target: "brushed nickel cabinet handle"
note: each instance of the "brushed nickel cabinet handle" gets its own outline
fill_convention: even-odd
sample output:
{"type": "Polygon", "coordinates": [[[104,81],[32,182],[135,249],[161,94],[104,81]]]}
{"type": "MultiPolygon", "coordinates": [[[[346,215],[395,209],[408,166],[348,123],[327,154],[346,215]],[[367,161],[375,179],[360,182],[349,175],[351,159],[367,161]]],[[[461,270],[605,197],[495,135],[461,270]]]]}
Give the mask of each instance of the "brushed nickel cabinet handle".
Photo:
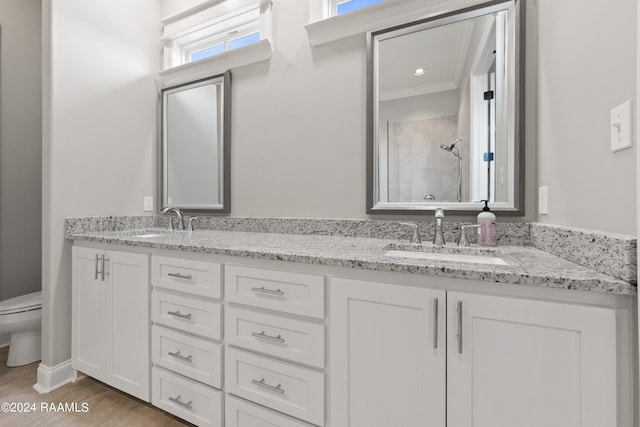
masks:
{"type": "Polygon", "coordinates": [[[265,331],[261,331],[260,333],[254,332],[251,333],[252,336],[255,337],[262,339],[283,343],[286,341],[282,338],[280,334],[278,336],[274,336],[266,335],[265,331]]]}
{"type": "Polygon", "coordinates": [[[98,280],[99,270],[99,260],[100,258],[98,253],[96,253],[95,266],[95,270],[94,279],[97,280],[98,280]]]}
{"type": "Polygon", "coordinates": [[[102,263],[101,279],[104,283],[105,279],[105,262],[109,260],[106,259],[106,255],[102,255],[101,260],[102,258],[101,265],[102,263]]]}
{"type": "Polygon", "coordinates": [[[191,320],[193,314],[189,313],[184,314],[179,311],[168,311],[167,314],[184,319],[189,320],[191,320]]]}
{"type": "Polygon", "coordinates": [[[282,394],[286,393],[285,392],[280,383],[276,386],[273,386],[265,382],[265,378],[261,378],[261,380],[258,380],[252,379],[251,382],[256,385],[265,389],[282,394]]]}
{"type": "Polygon", "coordinates": [[[171,277],[173,277],[181,279],[190,280],[192,279],[192,275],[184,275],[180,273],[168,273],[167,275],[171,277]]]}
{"type": "Polygon", "coordinates": [[[457,350],[459,354],[463,354],[463,334],[462,323],[463,319],[462,318],[463,310],[462,301],[458,301],[457,304],[457,350]]]}
{"type": "Polygon", "coordinates": [[[255,287],[251,287],[251,291],[255,292],[260,293],[275,295],[284,295],[284,292],[280,289],[271,289],[265,288],[264,286],[259,288],[255,287]]]}
{"type": "Polygon", "coordinates": [[[178,397],[169,397],[169,400],[172,402],[176,403],[176,404],[185,408],[189,410],[192,410],[192,401],[190,401],[186,403],[181,400],[181,395],[176,396],[178,397]]]}
{"type": "Polygon", "coordinates": [[[438,348],[438,302],[439,304],[438,298],[434,298],[433,303],[433,348],[436,349],[438,348]]]}
{"type": "Polygon", "coordinates": [[[168,352],[168,356],[169,355],[177,359],[190,363],[192,363],[192,355],[184,356],[181,353],[181,351],[176,351],[178,352],[168,352]]]}

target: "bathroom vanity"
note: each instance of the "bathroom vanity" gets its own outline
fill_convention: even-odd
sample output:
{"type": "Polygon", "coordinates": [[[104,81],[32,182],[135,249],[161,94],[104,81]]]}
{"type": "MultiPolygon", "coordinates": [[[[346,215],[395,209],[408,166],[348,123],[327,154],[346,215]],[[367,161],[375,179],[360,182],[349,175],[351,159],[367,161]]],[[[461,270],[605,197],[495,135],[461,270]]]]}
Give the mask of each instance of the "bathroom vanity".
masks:
{"type": "Polygon", "coordinates": [[[385,255],[393,241],[367,238],[203,230],[185,232],[158,230],[72,233],[67,237],[73,239],[73,367],[195,424],[217,426],[449,426],[632,426],[633,416],[635,286],[530,247],[504,247],[499,250],[508,265],[410,259],[385,255]]]}

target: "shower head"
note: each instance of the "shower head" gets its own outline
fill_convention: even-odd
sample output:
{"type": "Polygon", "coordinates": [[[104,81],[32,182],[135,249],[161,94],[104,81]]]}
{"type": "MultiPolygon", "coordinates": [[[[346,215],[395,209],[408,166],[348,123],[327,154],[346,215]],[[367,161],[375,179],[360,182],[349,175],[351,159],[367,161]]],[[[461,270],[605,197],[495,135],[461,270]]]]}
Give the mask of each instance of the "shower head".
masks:
{"type": "Polygon", "coordinates": [[[452,145],[450,146],[445,144],[441,144],[440,147],[442,149],[448,152],[453,152],[453,151],[455,147],[452,145]]]}
{"type": "Polygon", "coordinates": [[[463,140],[463,138],[457,138],[451,145],[441,144],[440,147],[442,149],[453,154],[455,156],[461,159],[458,148],[455,147],[455,145],[463,140]]]}
{"type": "Polygon", "coordinates": [[[456,144],[463,141],[463,138],[461,137],[459,138],[458,138],[450,145],[442,144],[439,146],[443,149],[447,151],[452,152],[456,144]]]}

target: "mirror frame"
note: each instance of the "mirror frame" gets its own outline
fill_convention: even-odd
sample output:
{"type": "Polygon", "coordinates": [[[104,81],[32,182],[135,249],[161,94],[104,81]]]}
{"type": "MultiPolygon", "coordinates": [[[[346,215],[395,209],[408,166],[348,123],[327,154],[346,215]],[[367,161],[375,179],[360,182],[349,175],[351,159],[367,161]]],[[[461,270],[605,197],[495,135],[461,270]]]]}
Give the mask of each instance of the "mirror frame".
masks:
{"type": "Polygon", "coordinates": [[[231,207],[231,175],[230,171],[231,159],[230,145],[231,137],[231,72],[228,70],[223,73],[161,89],[161,136],[160,140],[161,166],[160,183],[159,187],[161,204],[161,209],[168,207],[174,207],[179,208],[184,211],[195,211],[217,213],[230,213],[231,207]],[[171,204],[167,204],[168,194],[167,153],[166,110],[166,103],[168,92],[177,89],[208,81],[212,81],[218,79],[222,79],[222,159],[221,163],[223,170],[221,176],[223,182],[221,186],[222,192],[222,204],[195,204],[183,207],[179,205],[171,204]]]}
{"type": "Polygon", "coordinates": [[[493,212],[503,216],[524,216],[525,184],[525,45],[526,38],[525,0],[497,0],[439,14],[403,24],[367,33],[366,41],[367,47],[366,158],[366,214],[420,214],[426,211],[433,211],[438,207],[444,207],[446,211],[455,215],[468,215],[479,210],[481,204],[473,202],[381,202],[375,197],[377,174],[376,156],[377,128],[377,95],[375,88],[377,77],[375,48],[376,36],[419,25],[430,25],[434,27],[480,16],[514,6],[515,32],[515,44],[517,51],[514,57],[515,64],[514,100],[514,180],[513,203],[508,207],[491,207],[493,212]]]}

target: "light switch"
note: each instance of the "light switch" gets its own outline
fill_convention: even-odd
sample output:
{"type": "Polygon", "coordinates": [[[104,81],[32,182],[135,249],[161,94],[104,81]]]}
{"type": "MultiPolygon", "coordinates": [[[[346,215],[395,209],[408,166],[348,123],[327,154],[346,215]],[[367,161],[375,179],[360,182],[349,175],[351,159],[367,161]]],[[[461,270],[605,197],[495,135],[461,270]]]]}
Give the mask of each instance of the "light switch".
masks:
{"type": "Polygon", "coordinates": [[[627,148],[632,148],[632,126],[631,103],[631,99],[612,109],[610,116],[610,148],[613,153],[627,148]]]}
{"type": "Polygon", "coordinates": [[[149,212],[153,211],[153,197],[151,196],[145,196],[144,199],[144,210],[145,212],[149,212]]]}
{"type": "Polygon", "coordinates": [[[548,187],[546,186],[541,186],[543,187],[539,187],[538,202],[538,210],[539,214],[544,215],[548,215],[548,187]]]}

